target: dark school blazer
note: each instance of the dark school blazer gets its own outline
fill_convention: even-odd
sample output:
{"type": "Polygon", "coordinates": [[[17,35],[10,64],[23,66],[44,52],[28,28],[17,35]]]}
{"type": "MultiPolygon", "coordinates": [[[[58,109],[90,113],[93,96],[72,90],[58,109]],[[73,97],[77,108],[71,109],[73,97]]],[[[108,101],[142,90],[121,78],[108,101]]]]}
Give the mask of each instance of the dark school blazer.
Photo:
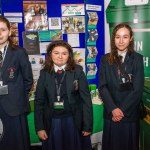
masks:
{"type": "Polygon", "coordinates": [[[30,90],[32,86],[33,80],[31,65],[31,64],[29,61],[28,56],[25,49],[24,49],[20,47],[14,48],[9,45],[7,49],[6,53],[2,67],[2,77],[3,83],[4,85],[8,85],[8,95],[0,95],[0,102],[4,110],[8,115],[12,116],[16,116],[26,112],[29,111],[29,102],[28,95],[30,90]]]}
{"type": "MultiPolygon", "coordinates": [[[[80,131],[87,131],[91,132],[92,130],[93,119],[92,108],[92,103],[87,80],[85,75],[81,66],[77,65],[76,64],[75,70],[71,71],[66,71],[66,80],[67,94],[70,107],[72,111],[73,117],[76,125],[80,131]]],[[[54,72],[51,73],[51,74],[44,70],[41,70],[39,80],[38,80],[36,92],[35,97],[35,127],[36,131],[45,130],[49,132],[51,124],[51,119],[53,108],[53,102],[55,94],[55,83],[54,72]]]]}
{"type": "Polygon", "coordinates": [[[124,65],[128,74],[132,74],[133,76],[133,88],[129,90],[121,91],[120,92],[119,79],[117,65],[115,64],[109,64],[106,60],[106,56],[110,54],[105,54],[101,59],[100,65],[99,76],[99,91],[101,96],[104,103],[104,118],[112,120],[112,110],[118,107],[122,110],[125,116],[122,121],[135,121],[140,118],[139,117],[139,105],[142,98],[142,95],[144,83],[144,71],[143,60],[143,56],[138,53],[134,52],[129,55],[127,52],[124,62],[124,65]]]}

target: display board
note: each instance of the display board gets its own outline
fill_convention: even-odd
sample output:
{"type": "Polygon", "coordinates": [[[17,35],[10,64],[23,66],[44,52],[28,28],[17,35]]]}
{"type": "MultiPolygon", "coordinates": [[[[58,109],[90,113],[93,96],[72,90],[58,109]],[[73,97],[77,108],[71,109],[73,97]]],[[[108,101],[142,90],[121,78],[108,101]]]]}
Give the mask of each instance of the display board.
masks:
{"type": "Polygon", "coordinates": [[[16,1],[8,0],[0,0],[0,14],[6,17],[10,21],[13,30],[11,38],[14,40],[14,44],[19,45],[26,48],[32,67],[34,79],[34,85],[30,95],[31,112],[28,116],[28,120],[30,133],[31,144],[36,144],[40,142],[37,137],[34,128],[34,92],[36,88],[36,84],[39,76],[39,73],[45,60],[46,50],[47,45],[52,41],[62,39],[66,41],[73,47],[75,60],[83,67],[89,83],[89,87],[91,94],[93,104],[94,116],[94,122],[93,135],[96,134],[96,140],[93,140],[94,144],[100,149],[101,145],[101,138],[99,138],[99,132],[102,131],[103,125],[103,107],[102,102],[99,97],[97,88],[98,84],[98,71],[100,58],[103,53],[104,55],[104,0],[99,1],[95,0],[55,0],[55,2],[48,0],[14,0],[16,1]]]}

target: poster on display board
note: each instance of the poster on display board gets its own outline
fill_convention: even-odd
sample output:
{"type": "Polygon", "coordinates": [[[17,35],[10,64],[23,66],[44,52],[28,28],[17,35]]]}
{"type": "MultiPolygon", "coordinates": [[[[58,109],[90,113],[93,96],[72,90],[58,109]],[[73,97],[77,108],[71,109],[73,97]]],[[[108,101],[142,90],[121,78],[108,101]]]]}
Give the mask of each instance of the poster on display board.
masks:
{"type": "MultiPolygon", "coordinates": [[[[35,94],[34,96],[35,93],[37,82],[38,79],[40,74],[40,70],[41,70],[45,61],[45,56],[43,55],[29,55],[29,60],[31,64],[33,76],[33,80],[34,80],[32,88],[30,92],[30,99],[28,100],[33,101],[35,97],[34,98],[35,94]]],[[[33,105],[33,103],[30,104],[33,105]]],[[[30,107],[33,108],[33,106],[30,107]]]]}
{"type": "Polygon", "coordinates": [[[96,28],[98,20],[98,17],[97,12],[87,12],[88,14],[89,19],[88,22],[88,28],[96,28]]]}
{"type": "Polygon", "coordinates": [[[40,54],[39,43],[39,37],[38,32],[31,32],[25,31],[22,33],[23,41],[23,45],[29,55],[40,54]]]}
{"type": "Polygon", "coordinates": [[[85,49],[83,48],[73,48],[73,51],[75,62],[83,67],[83,71],[85,72],[85,49]]]}
{"type": "Polygon", "coordinates": [[[98,75],[99,61],[100,57],[104,52],[103,41],[104,43],[104,36],[103,32],[104,30],[103,25],[104,21],[103,2],[101,1],[96,1],[88,0],[86,4],[86,75],[89,82],[90,84],[90,82],[93,83],[89,85],[90,87],[90,91],[92,100],[93,108],[93,121],[94,119],[93,126],[93,130],[91,138],[92,146],[94,150],[101,150],[102,142],[103,119],[103,104],[99,94],[98,93],[98,75]]]}
{"type": "Polygon", "coordinates": [[[96,47],[97,46],[87,46],[88,51],[87,62],[96,62],[96,56],[98,55],[98,51],[96,47]]]}
{"type": "Polygon", "coordinates": [[[18,27],[18,23],[10,23],[11,27],[11,36],[10,37],[14,45],[19,45],[19,38],[18,27]]]}
{"type": "Polygon", "coordinates": [[[70,16],[68,17],[62,17],[62,27],[63,33],[67,34],[74,33],[85,33],[85,17],[83,16],[70,16]]]}
{"type": "Polygon", "coordinates": [[[61,7],[62,12],[62,16],[70,16],[81,15],[85,15],[85,13],[84,4],[62,4],[61,7]]]}
{"type": "Polygon", "coordinates": [[[45,1],[23,1],[24,17],[25,26],[25,30],[29,31],[42,30],[48,30],[47,12],[47,2],[45,1]]]}

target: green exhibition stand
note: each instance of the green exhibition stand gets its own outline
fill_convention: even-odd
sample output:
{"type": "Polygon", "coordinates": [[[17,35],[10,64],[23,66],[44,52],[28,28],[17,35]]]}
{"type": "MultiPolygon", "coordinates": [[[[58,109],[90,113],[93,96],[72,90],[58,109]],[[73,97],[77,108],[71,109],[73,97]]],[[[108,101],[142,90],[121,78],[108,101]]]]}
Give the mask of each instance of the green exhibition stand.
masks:
{"type": "Polygon", "coordinates": [[[28,122],[30,137],[30,141],[31,145],[34,144],[39,144],[40,142],[40,141],[35,131],[34,122],[34,100],[30,101],[30,107],[31,111],[28,116],[28,122]]]}
{"type": "Polygon", "coordinates": [[[99,105],[95,104],[93,104],[93,123],[94,121],[93,128],[93,134],[99,132],[103,130],[103,104],[99,105]]]}
{"type": "Polygon", "coordinates": [[[40,141],[35,131],[34,122],[34,112],[31,112],[28,116],[28,121],[29,129],[30,137],[30,141],[31,145],[34,144],[39,144],[40,142],[40,141]]]}

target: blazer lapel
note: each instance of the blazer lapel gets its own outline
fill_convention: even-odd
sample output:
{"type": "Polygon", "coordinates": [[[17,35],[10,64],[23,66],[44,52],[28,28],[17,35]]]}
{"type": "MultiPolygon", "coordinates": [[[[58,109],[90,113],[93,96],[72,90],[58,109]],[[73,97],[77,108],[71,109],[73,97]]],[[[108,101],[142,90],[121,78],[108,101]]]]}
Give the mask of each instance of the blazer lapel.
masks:
{"type": "Polygon", "coordinates": [[[54,70],[53,72],[49,74],[48,72],[46,75],[46,80],[48,84],[48,87],[51,98],[52,101],[54,101],[55,97],[55,79],[54,70]]]}
{"type": "Polygon", "coordinates": [[[131,72],[133,71],[131,71],[133,66],[134,55],[132,54],[128,54],[127,52],[124,62],[125,70],[131,72]]]}
{"type": "Polygon", "coordinates": [[[8,46],[5,57],[3,63],[2,69],[2,73],[5,72],[6,69],[8,65],[11,61],[11,60],[13,57],[12,51],[10,46],[8,46]]]}
{"type": "Polygon", "coordinates": [[[114,76],[113,80],[114,80],[118,81],[116,83],[120,82],[119,81],[118,68],[117,64],[113,64],[112,67],[112,76],[114,76]]]}
{"type": "Polygon", "coordinates": [[[70,102],[70,98],[71,90],[73,85],[74,75],[74,71],[67,71],[66,74],[66,85],[67,91],[68,99],[70,102]]]}
{"type": "Polygon", "coordinates": [[[127,53],[124,60],[124,64],[126,64],[128,62],[130,55],[127,53]]]}

